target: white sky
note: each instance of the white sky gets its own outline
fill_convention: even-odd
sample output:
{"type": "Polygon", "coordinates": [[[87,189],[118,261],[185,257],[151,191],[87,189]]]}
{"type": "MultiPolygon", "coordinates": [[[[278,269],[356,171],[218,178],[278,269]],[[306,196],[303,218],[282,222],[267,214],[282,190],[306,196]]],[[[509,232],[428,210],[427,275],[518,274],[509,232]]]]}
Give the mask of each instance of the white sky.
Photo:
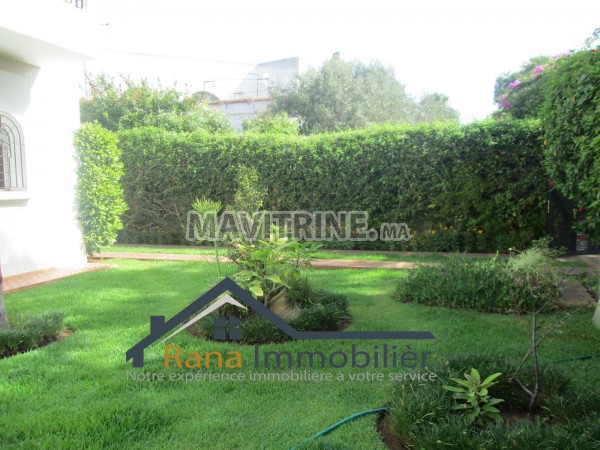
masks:
{"type": "MultiPolygon", "coordinates": [[[[204,80],[241,77],[256,63],[298,56],[302,66],[318,66],[334,52],[340,52],[344,59],[377,60],[394,68],[397,77],[413,95],[419,96],[424,92],[440,91],[449,96],[452,105],[459,110],[463,121],[486,117],[493,109],[493,88],[495,77],[504,72],[515,70],[530,57],[542,54],[554,54],[580,45],[600,24],[600,1],[582,0],[502,0],[468,0],[454,1],[432,0],[411,1],[371,0],[253,0],[96,0],[92,5],[98,14],[98,21],[109,25],[100,27],[103,49],[177,56],[196,59],[159,59],[138,69],[151,80],[159,77],[167,85],[176,77],[179,85],[190,84],[194,90],[202,90],[204,80]],[[184,65],[182,61],[194,62],[194,69],[184,65]],[[217,64],[209,60],[230,62],[235,64],[217,64]]],[[[123,71],[131,71],[125,61],[136,61],[132,55],[112,54],[124,64],[117,67],[123,71]]],[[[116,66],[107,62],[105,67],[114,72],[116,66]]],[[[101,59],[94,64],[94,70],[103,65],[101,59]]]]}

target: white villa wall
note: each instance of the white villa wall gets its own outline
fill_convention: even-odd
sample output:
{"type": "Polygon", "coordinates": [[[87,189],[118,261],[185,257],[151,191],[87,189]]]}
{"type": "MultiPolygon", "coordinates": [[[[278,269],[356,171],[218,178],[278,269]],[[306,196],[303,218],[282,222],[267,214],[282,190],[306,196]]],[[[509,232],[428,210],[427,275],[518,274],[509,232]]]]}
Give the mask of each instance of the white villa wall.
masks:
{"type": "Polygon", "coordinates": [[[0,190],[0,261],[3,276],[7,276],[52,267],[70,267],[83,265],[86,261],[75,202],[76,164],[72,133],[79,127],[79,87],[83,71],[83,62],[93,50],[97,25],[88,12],[58,0],[7,0],[0,19],[0,111],[9,113],[20,123],[23,133],[27,186],[26,190],[0,190]]]}
{"type": "Polygon", "coordinates": [[[77,266],[85,263],[81,232],[77,222],[75,199],[76,167],[72,142],[73,131],[79,127],[78,86],[81,70],[81,63],[69,63],[47,64],[39,68],[9,60],[0,57],[0,110],[9,113],[21,124],[25,146],[27,189],[23,191],[0,191],[0,259],[4,276],[53,267],[77,266]]]}

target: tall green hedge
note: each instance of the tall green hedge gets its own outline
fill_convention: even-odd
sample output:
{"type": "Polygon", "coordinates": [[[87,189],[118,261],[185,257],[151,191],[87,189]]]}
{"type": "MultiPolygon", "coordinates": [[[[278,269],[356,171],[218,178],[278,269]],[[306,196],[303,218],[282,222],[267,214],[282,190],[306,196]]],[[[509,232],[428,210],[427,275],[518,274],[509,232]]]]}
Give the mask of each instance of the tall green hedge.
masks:
{"type": "Polygon", "coordinates": [[[255,167],[268,191],[265,210],[367,210],[370,214],[370,225],[377,227],[383,222],[407,222],[418,238],[408,243],[371,243],[382,248],[425,248],[428,242],[439,245],[432,250],[505,250],[510,246],[521,246],[544,233],[546,180],[543,170],[539,123],[532,121],[485,121],[463,125],[380,126],[345,132],[307,136],[246,134],[234,135],[214,135],[203,133],[175,133],[153,128],[139,128],[118,132],[125,165],[124,190],[129,209],[126,219],[122,242],[175,243],[184,242],[184,220],[194,198],[203,196],[231,205],[236,186],[235,171],[239,165],[255,167]],[[475,232],[477,238],[470,242],[465,237],[467,232],[475,232]]]}
{"type": "Polygon", "coordinates": [[[123,164],[120,158],[121,151],[117,146],[117,136],[97,123],[84,123],[75,134],[74,142],[78,158],[78,171],[77,200],[79,204],[79,217],[83,230],[83,237],[87,254],[91,254],[113,244],[116,239],[118,230],[122,228],[121,216],[126,211],[127,207],[123,199],[123,189],[120,182],[123,172],[123,164]]]}
{"type": "Polygon", "coordinates": [[[579,211],[580,226],[579,230],[590,237],[595,243],[600,243],[600,46],[589,51],[580,51],[558,61],[554,70],[546,83],[544,108],[541,114],[545,133],[545,164],[555,188],[575,203],[579,211]]]}

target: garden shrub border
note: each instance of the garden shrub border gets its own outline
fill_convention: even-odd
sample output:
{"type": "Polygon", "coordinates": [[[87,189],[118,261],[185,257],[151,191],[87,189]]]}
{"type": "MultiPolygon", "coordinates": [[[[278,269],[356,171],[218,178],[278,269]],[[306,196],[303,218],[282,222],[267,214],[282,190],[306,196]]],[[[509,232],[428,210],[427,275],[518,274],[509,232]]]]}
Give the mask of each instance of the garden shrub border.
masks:
{"type": "MultiPolygon", "coordinates": [[[[509,360],[477,355],[466,355],[452,358],[431,368],[440,377],[430,383],[405,382],[396,386],[392,398],[388,403],[391,412],[379,418],[378,428],[389,448],[404,448],[393,446],[407,444],[421,448],[438,448],[443,444],[464,449],[495,448],[520,448],[525,449],[550,448],[592,448],[584,445],[593,439],[600,440],[600,392],[576,383],[568,377],[562,369],[555,367],[546,367],[542,379],[543,401],[533,417],[524,413],[528,400],[516,382],[509,382],[508,378],[514,369],[509,360]],[[502,373],[498,384],[490,389],[490,395],[506,400],[499,406],[505,415],[505,420],[512,419],[508,425],[490,424],[483,427],[469,426],[460,411],[452,410],[451,406],[455,403],[451,393],[441,387],[452,383],[449,377],[460,378],[474,366],[484,377],[496,372],[502,373]],[[388,442],[393,435],[396,441],[388,442]]],[[[532,368],[524,376],[533,377],[532,368]]]]}

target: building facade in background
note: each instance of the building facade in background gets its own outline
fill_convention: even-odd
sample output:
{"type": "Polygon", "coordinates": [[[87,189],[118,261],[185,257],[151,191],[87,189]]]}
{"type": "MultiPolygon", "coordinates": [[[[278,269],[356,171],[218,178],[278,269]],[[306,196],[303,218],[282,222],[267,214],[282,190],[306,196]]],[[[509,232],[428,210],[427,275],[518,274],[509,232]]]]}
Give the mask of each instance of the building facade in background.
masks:
{"type": "MultiPolygon", "coordinates": [[[[257,64],[245,77],[232,94],[229,99],[209,101],[209,104],[216,110],[228,116],[234,129],[241,130],[244,120],[252,119],[258,114],[267,110],[271,102],[270,89],[275,86],[282,87],[287,85],[299,72],[299,57],[285,59],[257,64]]],[[[218,81],[214,81],[212,85],[208,82],[206,94],[211,94],[210,87],[216,88],[218,81]]]]}

